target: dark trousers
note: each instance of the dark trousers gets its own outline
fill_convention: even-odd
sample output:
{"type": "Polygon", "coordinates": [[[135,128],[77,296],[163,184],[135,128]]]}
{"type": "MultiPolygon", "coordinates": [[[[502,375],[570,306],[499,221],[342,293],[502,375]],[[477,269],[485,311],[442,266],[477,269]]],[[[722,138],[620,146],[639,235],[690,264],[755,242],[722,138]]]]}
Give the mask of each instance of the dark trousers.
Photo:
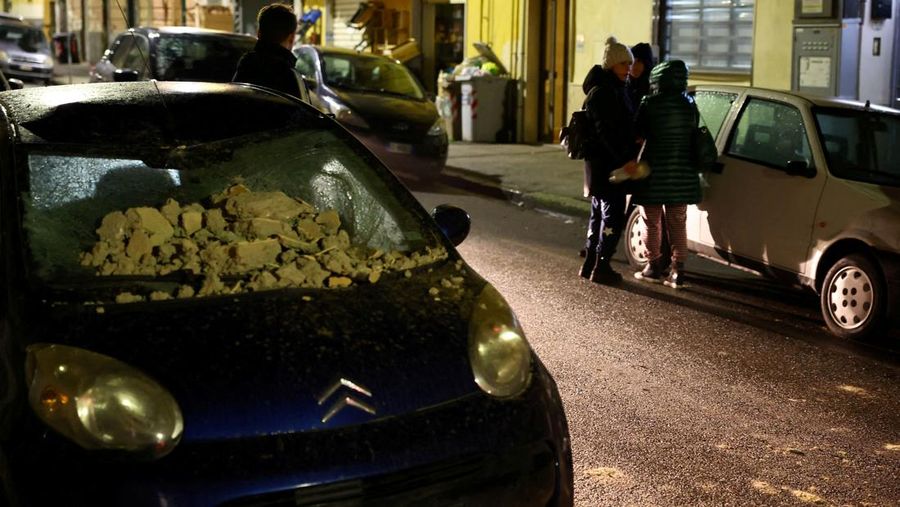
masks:
{"type": "Polygon", "coordinates": [[[600,197],[593,196],[588,227],[588,232],[585,247],[588,252],[597,252],[598,256],[610,260],[615,252],[623,230],[625,219],[626,197],[624,193],[611,192],[600,197]]]}

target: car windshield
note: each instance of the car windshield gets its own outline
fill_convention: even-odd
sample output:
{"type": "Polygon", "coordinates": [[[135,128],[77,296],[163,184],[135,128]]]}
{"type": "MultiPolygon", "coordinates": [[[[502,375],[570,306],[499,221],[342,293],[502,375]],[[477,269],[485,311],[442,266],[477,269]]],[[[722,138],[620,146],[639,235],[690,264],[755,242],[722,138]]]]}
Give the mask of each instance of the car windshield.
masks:
{"type": "Polygon", "coordinates": [[[848,179],[895,186],[900,186],[900,166],[895,163],[900,156],[900,116],[876,112],[834,108],[830,109],[818,108],[815,113],[830,171],[837,176],[848,179]]]}
{"type": "Polygon", "coordinates": [[[349,144],[352,140],[328,129],[294,128],[257,132],[219,141],[149,151],[70,146],[55,149],[44,145],[27,151],[29,190],[23,193],[25,234],[32,281],[43,286],[77,287],[101,284],[115,291],[117,302],[224,294],[267,289],[344,287],[358,283],[376,283],[383,273],[404,272],[447,257],[435,230],[414,210],[415,200],[389,179],[389,175],[349,144]],[[132,288],[138,280],[144,289],[132,288]]]}
{"type": "Polygon", "coordinates": [[[13,25],[0,23],[0,45],[4,45],[9,46],[14,45],[26,52],[49,52],[49,47],[47,41],[42,31],[38,29],[21,25],[13,25]]]}
{"type": "Polygon", "coordinates": [[[233,76],[239,59],[243,54],[252,50],[255,44],[255,39],[216,35],[181,34],[161,33],[157,42],[155,66],[157,75],[161,80],[178,81],[229,82],[233,76]]]}
{"type": "Polygon", "coordinates": [[[400,64],[386,59],[344,54],[325,54],[322,58],[324,79],[325,83],[332,86],[349,90],[392,94],[419,99],[424,99],[424,92],[407,68],[400,64]]]}

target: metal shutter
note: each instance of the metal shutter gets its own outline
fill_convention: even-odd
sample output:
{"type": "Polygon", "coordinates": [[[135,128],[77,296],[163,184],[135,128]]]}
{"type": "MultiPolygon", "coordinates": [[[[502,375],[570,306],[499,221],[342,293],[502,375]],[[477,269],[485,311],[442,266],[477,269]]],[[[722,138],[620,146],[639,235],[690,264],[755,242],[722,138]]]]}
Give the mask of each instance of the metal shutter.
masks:
{"type": "Polygon", "coordinates": [[[363,30],[348,27],[347,23],[358,10],[361,2],[360,0],[334,0],[334,11],[331,17],[333,37],[333,46],[337,47],[353,49],[362,40],[363,30]]]}

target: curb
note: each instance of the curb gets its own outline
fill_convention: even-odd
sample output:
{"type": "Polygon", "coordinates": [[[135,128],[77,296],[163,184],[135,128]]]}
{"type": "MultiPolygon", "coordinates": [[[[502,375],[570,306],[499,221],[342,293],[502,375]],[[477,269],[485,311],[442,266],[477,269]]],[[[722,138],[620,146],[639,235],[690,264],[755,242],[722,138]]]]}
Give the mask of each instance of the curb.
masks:
{"type": "Polygon", "coordinates": [[[499,178],[489,176],[479,172],[447,165],[441,174],[446,179],[464,180],[466,185],[479,193],[495,198],[505,199],[518,206],[560,214],[575,219],[586,219],[590,213],[590,201],[541,192],[524,193],[516,189],[504,186],[499,178]]]}

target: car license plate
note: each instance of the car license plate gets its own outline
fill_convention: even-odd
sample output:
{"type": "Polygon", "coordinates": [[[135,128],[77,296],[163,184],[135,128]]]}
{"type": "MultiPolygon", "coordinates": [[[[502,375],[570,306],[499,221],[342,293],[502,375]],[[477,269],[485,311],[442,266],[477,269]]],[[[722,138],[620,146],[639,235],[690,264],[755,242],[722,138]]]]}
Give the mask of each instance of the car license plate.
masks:
{"type": "Polygon", "coordinates": [[[412,145],[403,143],[396,143],[392,142],[388,144],[387,148],[389,152],[403,154],[410,154],[412,151],[412,145]]]}
{"type": "Polygon", "coordinates": [[[19,70],[24,71],[29,71],[33,70],[33,67],[28,65],[20,65],[19,68],[19,70]]]}

